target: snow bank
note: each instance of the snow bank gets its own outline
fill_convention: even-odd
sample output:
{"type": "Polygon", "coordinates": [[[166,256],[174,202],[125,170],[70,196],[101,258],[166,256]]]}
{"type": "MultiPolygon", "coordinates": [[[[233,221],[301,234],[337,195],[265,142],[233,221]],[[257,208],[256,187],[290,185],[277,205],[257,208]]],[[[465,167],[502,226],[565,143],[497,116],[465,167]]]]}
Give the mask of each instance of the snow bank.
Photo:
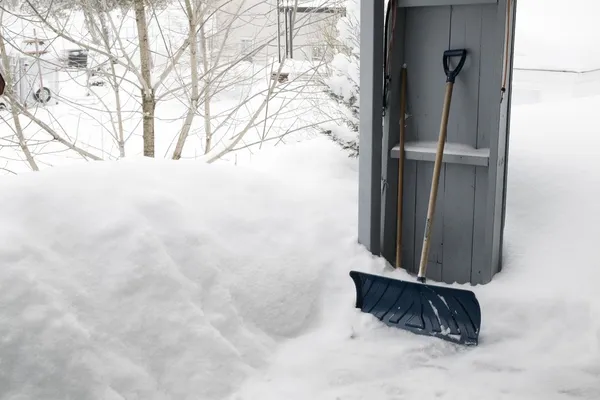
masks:
{"type": "MultiPolygon", "coordinates": [[[[0,181],[0,258],[3,266],[0,270],[0,399],[199,399],[225,399],[255,368],[262,368],[278,342],[309,330],[320,315],[321,273],[337,255],[338,249],[330,246],[332,235],[345,231],[348,244],[353,233],[339,224],[340,214],[329,207],[331,200],[314,201],[316,185],[292,183],[261,172],[220,165],[209,166],[187,162],[147,162],[136,160],[55,169],[0,181]]],[[[338,163],[344,164],[346,156],[323,139],[338,163]]],[[[342,205],[341,211],[347,214],[349,204],[342,205]]]]}
{"type": "Polygon", "coordinates": [[[243,167],[162,161],[144,162],[134,160],[57,169],[0,180],[0,309],[0,399],[160,399],[294,400],[423,399],[547,400],[575,398],[589,400],[600,399],[600,298],[596,287],[600,273],[595,257],[600,220],[595,202],[600,190],[600,140],[594,128],[600,98],[514,108],[512,122],[505,267],[491,284],[473,288],[481,302],[483,317],[479,348],[469,348],[387,327],[354,309],[354,288],[347,272],[352,269],[410,279],[403,272],[385,272],[382,263],[356,244],[357,164],[325,137],[297,145],[272,147],[243,167]]]}
{"type": "Polygon", "coordinates": [[[348,250],[337,267],[344,272],[328,282],[328,296],[334,294],[327,310],[332,319],[324,322],[319,329],[284,344],[264,374],[246,382],[233,400],[303,400],[414,399],[449,399],[538,400],[574,398],[592,400],[600,399],[600,298],[597,287],[600,271],[596,258],[597,239],[600,235],[600,214],[596,205],[600,189],[600,138],[595,127],[595,112],[600,104],[600,98],[518,107],[513,110],[504,269],[489,285],[472,288],[479,298],[483,315],[479,347],[472,349],[382,326],[374,317],[356,312],[350,307],[354,299],[353,287],[345,275],[350,268],[406,279],[415,279],[401,272],[385,272],[377,265],[348,250]]]}

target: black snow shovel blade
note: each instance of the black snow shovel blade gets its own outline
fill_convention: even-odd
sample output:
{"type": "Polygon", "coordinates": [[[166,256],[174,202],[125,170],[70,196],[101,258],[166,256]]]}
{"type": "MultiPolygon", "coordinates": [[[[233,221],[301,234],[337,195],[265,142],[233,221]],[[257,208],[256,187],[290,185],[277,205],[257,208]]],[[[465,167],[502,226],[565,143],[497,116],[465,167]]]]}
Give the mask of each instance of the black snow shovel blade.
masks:
{"type": "Polygon", "coordinates": [[[481,322],[481,312],[479,303],[473,292],[466,290],[403,281],[351,270],[350,275],[356,287],[356,307],[363,312],[371,314],[387,325],[422,335],[437,337],[454,343],[474,346],[478,345],[478,338],[481,322]]]}

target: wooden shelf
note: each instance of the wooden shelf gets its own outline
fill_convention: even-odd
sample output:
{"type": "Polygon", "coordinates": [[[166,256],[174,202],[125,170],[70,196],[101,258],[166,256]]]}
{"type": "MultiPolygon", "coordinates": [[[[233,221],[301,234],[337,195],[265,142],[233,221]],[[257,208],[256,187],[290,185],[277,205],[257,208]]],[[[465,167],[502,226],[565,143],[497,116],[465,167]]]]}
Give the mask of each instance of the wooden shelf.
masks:
{"type": "MultiPolygon", "coordinates": [[[[446,143],[442,160],[445,163],[449,163],[489,167],[490,148],[485,148],[477,149],[466,145],[451,143],[446,143]]],[[[405,159],[412,160],[434,162],[437,148],[437,142],[419,141],[405,142],[405,159]]],[[[399,158],[399,145],[395,145],[389,154],[393,158],[399,158]]]]}

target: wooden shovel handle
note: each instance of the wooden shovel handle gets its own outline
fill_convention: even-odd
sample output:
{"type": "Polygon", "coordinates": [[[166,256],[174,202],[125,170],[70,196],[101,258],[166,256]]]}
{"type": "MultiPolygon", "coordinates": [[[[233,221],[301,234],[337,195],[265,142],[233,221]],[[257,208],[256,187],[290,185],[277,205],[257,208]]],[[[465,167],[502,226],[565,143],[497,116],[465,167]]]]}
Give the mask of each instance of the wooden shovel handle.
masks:
{"type": "Polygon", "coordinates": [[[403,185],[404,165],[405,153],[404,149],[405,145],[405,135],[406,125],[405,121],[406,109],[406,92],[407,72],[405,64],[401,71],[401,90],[400,113],[400,131],[398,167],[398,184],[397,207],[397,232],[396,253],[395,268],[401,268],[402,260],[402,250],[403,202],[403,185]]]}
{"type": "Polygon", "coordinates": [[[425,277],[429,253],[431,233],[435,211],[437,195],[439,184],[439,178],[441,170],[444,149],[447,133],[447,128],[453,88],[454,82],[448,81],[446,85],[444,102],[437,149],[431,188],[423,241],[418,278],[419,282],[425,282],[425,277]]]}

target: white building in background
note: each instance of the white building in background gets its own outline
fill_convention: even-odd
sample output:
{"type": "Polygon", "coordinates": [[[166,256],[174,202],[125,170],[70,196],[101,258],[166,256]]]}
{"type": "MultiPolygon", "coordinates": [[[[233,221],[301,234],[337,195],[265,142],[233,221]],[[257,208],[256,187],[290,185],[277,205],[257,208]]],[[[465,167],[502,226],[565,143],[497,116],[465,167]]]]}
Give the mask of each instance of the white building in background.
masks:
{"type": "Polygon", "coordinates": [[[260,63],[286,56],[299,61],[320,60],[327,54],[329,37],[335,37],[337,20],[344,15],[343,0],[298,0],[298,6],[293,16],[295,0],[233,0],[224,5],[216,12],[213,36],[211,42],[213,53],[218,51],[226,34],[227,36],[224,52],[231,57],[237,57],[241,54],[249,54],[252,61],[260,63]]]}
{"type": "Polygon", "coordinates": [[[585,71],[574,71],[528,68],[521,68],[515,67],[513,74],[513,104],[530,104],[543,102],[562,101],[569,98],[596,96],[600,96],[600,69],[585,71]]]}

